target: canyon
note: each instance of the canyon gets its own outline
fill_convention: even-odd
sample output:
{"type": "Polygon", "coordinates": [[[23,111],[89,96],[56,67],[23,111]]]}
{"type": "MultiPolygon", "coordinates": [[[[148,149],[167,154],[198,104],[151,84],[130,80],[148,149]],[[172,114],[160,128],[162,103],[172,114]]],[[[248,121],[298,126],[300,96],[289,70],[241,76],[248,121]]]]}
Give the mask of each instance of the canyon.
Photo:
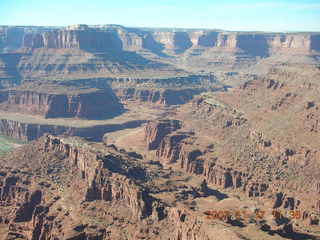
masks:
{"type": "Polygon", "coordinates": [[[5,154],[0,154],[0,240],[19,239],[31,240],[130,239],[187,240],[232,239],[307,239],[320,240],[320,172],[319,168],[320,94],[320,34],[304,32],[291,33],[243,32],[203,29],[179,29],[131,28],[118,25],[90,25],[81,24],[65,27],[17,26],[0,26],[0,134],[22,141],[5,154]]]}
{"type": "Polygon", "coordinates": [[[279,57],[286,58],[286,61],[292,61],[294,56],[296,61],[307,61],[313,64],[318,57],[320,38],[319,33],[274,33],[252,32],[234,32],[209,30],[165,29],[150,29],[128,28],[117,25],[100,25],[95,26],[81,25],[77,25],[64,28],[22,27],[1,26],[0,33],[1,69],[1,74],[19,78],[33,78],[37,77],[48,78],[66,78],[92,76],[130,76],[135,75],[140,76],[153,75],[152,72],[158,72],[157,76],[168,76],[183,75],[200,71],[211,72],[217,68],[227,71],[236,67],[241,69],[255,64],[265,58],[275,63],[279,57]]]}
{"type": "Polygon", "coordinates": [[[319,220],[315,220],[313,214],[319,215],[319,201],[317,160],[319,156],[317,149],[319,138],[316,127],[319,117],[317,106],[310,103],[319,102],[316,89],[292,86],[290,82],[286,84],[269,80],[258,82],[249,82],[230,93],[218,93],[214,95],[204,95],[183,106],[176,114],[166,121],[162,120],[148,123],[145,128],[145,136],[147,147],[156,150],[155,156],[163,165],[175,167],[188,173],[203,176],[207,182],[224,189],[232,188],[236,191],[244,192],[247,197],[275,198],[273,205],[276,208],[299,209],[307,223],[314,222],[318,225],[319,220]],[[278,103],[269,103],[260,94],[266,90],[277,99],[278,103]],[[280,121],[287,116],[286,127],[280,124],[274,125],[271,121],[280,121]],[[261,96],[253,103],[249,100],[253,96],[261,96]],[[280,111],[274,106],[280,106],[287,109],[280,111]],[[307,120],[310,113],[313,117],[311,122],[307,120]],[[267,111],[263,116],[260,111],[267,111]],[[197,116],[190,119],[191,114],[197,116]],[[296,139],[290,138],[291,133],[296,139]],[[310,97],[316,101],[309,101],[310,97]],[[259,105],[259,109],[255,106],[249,105],[259,105]],[[267,128],[269,123],[272,127],[267,128]]]}
{"type": "MultiPolygon", "coordinates": [[[[33,145],[23,147],[2,161],[3,166],[0,177],[1,184],[0,193],[0,208],[3,215],[0,220],[0,231],[7,231],[7,236],[12,238],[43,239],[57,239],[61,238],[70,239],[121,239],[127,237],[138,239],[177,239],[184,238],[189,240],[191,236],[201,239],[210,239],[216,234],[224,236],[228,239],[241,239],[249,235],[254,236],[254,230],[248,228],[249,233],[234,232],[229,229],[225,232],[225,223],[208,219],[198,211],[192,210],[192,202],[197,202],[197,208],[204,209],[210,207],[200,203],[209,196],[219,198],[219,194],[226,198],[222,193],[212,192],[205,182],[188,180],[188,186],[182,183],[185,176],[181,173],[164,168],[144,160],[138,155],[110,146],[87,142],[79,138],[64,138],[45,135],[33,145]],[[172,183],[163,184],[163,176],[169,176],[170,180],[177,179],[172,183]],[[177,205],[169,199],[178,199],[182,197],[186,200],[177,205]],[[28,162],[23,161],[27,158],[33,160],[28,162]],[[16,168],[9,167],[14,163],[16,168]],[[152,179],[152,185],[148,183],[152,179]]],[[[289,236],[293,234],[287,223],[280,224],[273,223],[272,227],[278,230],[268,230],[281,233],[289,236]]],[[[264,227],[268,224],[256,222],[258,226],[264,227]]],[[[262,233],[263,237],[268,237],[267,233],[262,233]]],[[[244,223],[249,220],[243,218],[244,223]]],[[[303,235],[295,233],[298,237],[303,235]]]]}

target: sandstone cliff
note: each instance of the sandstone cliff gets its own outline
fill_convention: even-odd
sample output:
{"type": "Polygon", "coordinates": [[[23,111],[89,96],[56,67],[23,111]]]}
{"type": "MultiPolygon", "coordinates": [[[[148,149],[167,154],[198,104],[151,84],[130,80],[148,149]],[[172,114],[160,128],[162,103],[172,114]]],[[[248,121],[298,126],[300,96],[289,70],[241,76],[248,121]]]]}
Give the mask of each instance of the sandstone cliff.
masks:
{"type": "Polygon", "coordinates": [[[6,88],[13,87],[20,84],[21,80],[21,76],[17,68],[17,64],[19,63],[21,56],[21,54],[13,53],[9,53],[5,54],[0,54],[0,89],[6,88]]]}
{"type": "Polygon", "coordinates": [[[135,128],[146,122],[141,120],[135,120],[117,124],[109,124],[95,125],[86,127],[82,127],[62,125],[58,125],[43,123],[32,123],[21,121],[9,119],[2,117],[0,120],[0,134],[6,136],[22,140],[23,141],[30,141],[35,140],[47,133],[54,135],[58,135],[77,136],[81,137],[95,141],[101,141],[105,133],[131,128],[135,128]]]}
{"type": "Polygon", "coordinates": [[[117,156],[112,154],[106,155],[101,155],[85,144],[80,142],[80,148],[78,143],[71,140],[71,142],[65,142],[59,138],[50,135],[45,137],[43,150],[47,152],[54,151],[58,151],[64,154],[68,161],[67,165],[74,166],[78,169],[78,173],[82,178],[87,188],[84,196],[87,201],[101,200],[108,201],[124,201],[128,208],[133,211],[132,213],[135,218],[143,218],[148,216],[152,213],[152,198],[147,193],[142,191],[135,185],[133,181],[128,178],[130,173],[129,169],[122,169],[121,162],[121,158],[117,160],[117,156]],[[114,178],[111,181],[110,177],[114,178]],[[112,173],[109,171],[116,171],[112,173]],[[151,202],[145,202],[150,200],[151,202]]]}
{"type": "MultiPolygon", "coordinates": [[[[130,101],[141,102],[165,105],[174,105],[183,104],[191,100],[194,96],[207,91],[216,91],[220,90],[224,91],[224,85],[219,82],[215,77],[203,75],[188,75],[184,76],[179,76],[167,78],[137,78],[133,77],[127,78],[109,78],[104,81],[111,86],[115,93],[122,102],[126,102],[130,101]]],[[[93,83],[85,83],[90,85],[93,83]]]]}
{"type": "Polygon", "coordinates": [[[161,89],[163,90],[155,89],[141,89],[130,88],[126,89],[121,89],[115,90],[116,94],[122,102],[133,101],[159,104],[168,105],[174,105],[183,104],[191,100],[196,95],[207,90],[203,89],[180,89],[182,90],[174,89],[161,89]]]}
{"type": "Polygon", "coordinates": [[[161,142],[164,137],[165,136],[178,129],[181,128],[181,122],[176,120],[159,120],[161,121],[154,122],[150,122],[147,124],[145,136],[145,141],[147,142],[149,150],[153,150],[157,149],[161,142]]]}
{"type": "Polygon", "coordinates": [[[195,31],[154,31],[148,32],[144,30],[119,27],[101,28],[103,29],[86,27],[72,29],[56,30],[47,32],[26,34],[23,40],[23,46],[29,48],[75,48],[100,51],[128,49],[126,50],[137,51],[144,49],[157,53],[163,51],[169,54],[180,54],[193,47],[208,47],[226,49],[239,49],[244,51],[251,55],[258,56],[266,56],[276,51],[292,49],[292,51],[301,52],[319,51],[320,37],[316,34],[303,33],[293,34],[271,33],[242,33],[220,32],[207,30],[195,31]]]}
{"type": "Polygon", "coordinates": [[[10,27],[4,27],[0,32],[2,39],[0,59],[5,59],[0,62],[0,78],[4,76],[4,81],[16,81],[16,79],[37,79],[41,78],[52,79],[70,79],[96,77],[143,76],[141,77],[152,76],[166,77],[193,73],[212,73],[219,69],[226,71],[245,68],[259,63],[265,58],[272,64],[288,62],[295,62],[309,65],[316,64],[320,49],[320,36],[316,33],[272,33],[236,32],[205,30],[168,30],[127,28],[120,26],[109,25],[103,26],[92,26],[80,25],[66,28],[17,28],[17,34],[10,34],[10,27]],[[7,53],[16,55],[7,58],[7,53]]]}
{"type": "Polygon", "coordinates": [[[111,89],[106,90],[90,89],[74,90],[66,88],[62,86],[44,85],[34,86],[24,85],[15,89],[5,90],[1,92],[1,108],[4,110],[22,112],[32,114],[40,115],[46,118],[72,117],[94,119],[99,119],[114,116],[123,110],[122,105],[118,102],[117,98],[113,93],[111,89]]]}
{"type": "Polygon", "coordinates": [[[76,30],[61,30],[41,33],[37,33],[29,34],[25,35],[23,41],[23,46],[27,48],[76,48],[93,51],[115,51],[120,50],[122,46],[121,42],[116,38],[118,37],[115,33],[106,31],[98,31],[87,29],[86,31],[76,30]]]}

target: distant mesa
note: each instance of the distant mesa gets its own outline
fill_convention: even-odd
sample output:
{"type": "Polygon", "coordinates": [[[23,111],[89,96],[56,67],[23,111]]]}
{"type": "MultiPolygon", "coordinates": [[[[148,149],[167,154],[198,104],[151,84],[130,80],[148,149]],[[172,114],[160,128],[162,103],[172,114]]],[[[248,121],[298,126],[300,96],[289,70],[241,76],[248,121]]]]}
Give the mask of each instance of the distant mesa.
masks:
{"type": "Polygon", "coordinates": [[[205,29],[201,30],[175,29],[130,28],[117,25],[95,25],[77,24],[69,26],[57,28],[39,27],[26,27],[4,26],[0,27],[1,40],[0,47],[3,49],[34,48],[76,48],[80,49],[102,51],[113,50],[126,50],[137,51],[145,49],[155,53],[181,54],[188,50],[196,47],[205,48],[215,48],[223,50],[225,48],[244,51],[250,55],[264,57],[273,52],[282,50],[286,51],[289,49],[302,52],[315,51],[320,51],[320,34],[316,33],[279,33],[257,32],[230,32],[226,31],[205,29]]]}

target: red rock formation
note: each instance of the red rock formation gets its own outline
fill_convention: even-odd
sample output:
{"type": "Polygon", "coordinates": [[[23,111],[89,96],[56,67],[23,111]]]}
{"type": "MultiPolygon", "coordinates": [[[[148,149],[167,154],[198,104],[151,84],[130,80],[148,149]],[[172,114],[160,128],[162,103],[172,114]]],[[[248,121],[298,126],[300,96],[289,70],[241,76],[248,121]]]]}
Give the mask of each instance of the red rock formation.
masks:
{"type": "MultiPolygon", "coordinates": [[[[191,134],[186,133],[179,131],[174,131],[165,136],[161,136],[162,140],[158,138],[157,142],[161,141],[157,149],[156,155],[161,163],[168,166],[172,166],[183,170],[188,173],[195,174],[202,176],[206,179],[208,183],[224,188],[232,188],[245,192],[248,197],[266,197],[271,195],[276,196],[285,196],[280,198],[276,197],[274,208],[297,209],[305,214],[305,221],[308,222],[316,223],[318,218],[319,212],[314,210],[314,206],[320,205],[316,201],[320,192],[315,183],[315,190],[310,190],[310,194],[312,195],[314,200],[304,199],[303,195],[298,194],[307,190],[300,187],[293,187],[283,182],[279,185],[276,180],[272,181],[261,181],[260,176],[261,173],[249,170],[249,168],[234,167],[234,168],[223,166],[220,160],[219,164],[217,158],[213,158],[208,155],[209,149],[198,144],[197,137],[191,134]],[[297,193],[287,195],[279,192],[280,189],[285,192],[289,188],[297,193]],[[310,220],[311,214],[313,220],[310,220]]],[[[250,137],[253,144],[257,144],[256,150],[265,151],[272,146],[271,140],[265,140],[263,134],[252,133],[250,137]]],[[[158,124],[155,122],[147,124],[145,132],[147,141],[150,133],[155,133],[160,129],[158,124]]],[[[287,149],[283,154],[279,161],[286,159],[295,155],[295,151],[287,149]]],[[[276,89],[280,84],[268,81],[266,88],[276,89]]],[[[197,101],[197,106],[205,104],[204,101],[197,101]]]]}
{"type": "MultiPolygon", "coordinates": [[[[162,164],[168,165],[175,164],[178,168],[183,170],[188,173],[202,175],[210,183],[223,188],[230,188],[239,189],[245,192],[250,197],[254,197],[263,196],[268,189],[268,184],[252,181],[252,174],[244,173],[238,170],[217,165],[213,160],[203,157],[204,152],[192,146],[194,142],[190,138],[192,135],[185,133],[178,133],[180,132],[164,137],[159,146],[156,154],[162,164]]],[[[147,127],[152,128],[151,124],[147,127]]]]}
{"type": "Polygon", "coordinates": [[[98,200],[111,201],[123,201],[132,210],[135,217],[142,218],[149,216],[152,212],[152,202],[154,201],[146,192],[140,191],[133,181],[131,180],[119,170],[118,171],[122,174],[112,173],[107,169],[112,169],[115,164],[119,164],[120,159],[111,154],[107,155],[103,155],[95,150],[90,149],[90,147],[80,143],[80,148],[78,143],[69,142],[60,138],[47,135],[44,140],[44,152],[57,151],[62,152],[68,160],[68,165],[71,167],[76,167],[80,176],[86,184],[86,189],[85,200],[90,201],[98,200]]]}
{"type": "Polygon", "coordinates": [[[153,90],[147,89],[123,88],[121,89],[116,89],[115,91],[120,100],[125,102],[128,101],[133,101],[153,103],[161,104],[166,105],[172,105],[183,104],[191,100],[195,95],[199,94],[205,90],[200,88],[188,89],[163,89],[159,90],[155,89],[153,90]]]}
{"type": "Polygon", "coordinates": [[[192,46],[192,43],[189,36],[187,32],[153,32],[152,35],[155,41],[160,43],[165,46],[164,47],[166,51],[167,49],[169,52],[173,52],[174,54],[178,54],[183,52],[188,49],[192,46]]]}
{"type": "Polygon", "coordinates": [[[42,123],[31,123],[3,118],[4,119],[0,119],[0,134],[25,141],[30,141],[35,140],[47,133],[54,135],[78,136],[97,141],[101,141],[105,133],[124,129],[129,128],[135,128],[139,126],[146,121],[130,121],[120,124],[115,124],[95,125],[87,127],[67,126],[50,124],[42,123]]]}
{"type": "Polygon", "coordinates": [[[194,47],[209,47],[227,51],[231,50],[235,51],[240,50],[244,51],[250,55],[264,57],[277,52],[282,51],[289,53],[307,53],[320,50],[319,45],[320,39],[319,35],[310,33],[289,34],[279,33],[251,33],[225,32],[200,30],[178,31],[149,31],[138,29],[129,29],[119,26],[109,26],[108,28],[90,27],[83,25],[82,26],[68,27],[64,29],[45,31],[34,31],[34,33],[24,33],[24,31],[16,35],[17,41],[21,45],[28,48],[78,48],[82,49],[104,51],[112,49],[124,49],[132,51],[149,50],[155,53],[159,53],[163,51],[170,54],[178,54],[194,47]]]}
{"type": "Polygon", "coordinates": [[[149,150],[153,150],[157,149],[161,142],[164,137],[165,136],[178,129],[181,128],[181,122],[176,120],[161,120],[156,122],[150,121],[145,129],[145,141],[147,142],[148,148],[149,150]]]}
{"type": "MultiPolygon", "coordinates": [[[[184,144],[183,140],[189,137],[191,135],[189,133],[185,133],[181,132],[183,133],[179,133],[167,136],[163,136],[163,138],[158,146],[159,146],[156,153],[157,157],[159,158],[162,163],[166,164],[175,163],[179,160],[181,160],[180,157],[182,145],[184,144]]],[[[151,131],[153,130],[148,130],[145,132],[151,131]]],[[[152,127],[150,125],[146,127],[152,127]]]]}
{"type": "Polygon", "coordinates": [[[83,30],[59,30],[41,33],[37,33],[25,34],[23,42],[23,46],[27,48],[75,48],[89,50],[102,51],[113,50],[113,51],[121,49],[121,43],[119,42],[115,33],[94,30],[88,29],[83,30]]]}
{"type": "MultiPolygon", "coordinates": [[[[68,196],[68,191],[72,192],[74,198],[77,202],[72,203],[76,207],[82,204],[95,204],[99,202],[116,209],[119,215],[114,216],[114,220],[122,214],[128,220],[138,223],[147,217],[156,221],[161,221],[166,215],[163,204],[158,200],[150,196],[148,192],[140,187],[130,175],[130,169],[123,168],[121,156],[117,153],[103,152],[103,148],[99,150],[79,139],[71,138],[60,138],[47,135],[38,141],[33,150],[26,150],[23,154],[31,154],[33,158],[30,163],[36,168],[41,165],[42,170],[47,169],[46,177],[41,177],[39,173],[14,170],[2,169],[0,173],[0,212],[9,214],[0,217],[0,224],[5,224],[9,226],[8,235],[15,235],[30,239],[56,239],[76,237],[99,239],[106,237],[106,229],[95,227],[91,229],[85,227],[93,223],[83,219],[83,225],[74,225],[77,220],[72,217],[69,210],[64,210],[64,205],[59,195],[68,196]],[[62,168],[52,175],[52,168],[57,168],[62,168]],[[58,181],[47,182],[54,175],[58,181]],[[53,166],[51,161],[56,161],[58,154],[60,159],[53,166]],[[64,183],[70,179],[68,184],[64,183]],[[61,192],[55,189],[60,188],[61,192]]],[[[108,214],[97,214],[108,219],[108,214]]],[[[80,206],[77,215],[84,210],[80,206]]],[[[102,226],[99,222],[94,223],[102,226]]]]}
{"type": "Polygon", "coordinates": [[[163,43],[166,49],[175,49],[176,53],[183,51],[193,46],[203,46],[234,50],[240,49],[254,56],[267,56],[272,53],[279,51],[286,51],[290,49],[296,52],[309,52],[313,50],[319,51],[319,36],[310,34],[259,34],[249,33],[251,34],[243,33],[223,33],[206,31],[198,32],[191,32],[188,33],[189,37],[185,36],[185,39],[181,37],[177,38],[179,33],[174,33],[158,32],[154,34],[155,40],[163,43]],[[181,40],[179,42],[175,39],[181,40]]]}
{"type": "Polygon", "coordinates": [[[182,32],[157,32],[153,33],[153,38],[158,42],[164,44],[164,48],[168,50],[174,50],[175,53],[180,53],[192,47],[210,47],[219,49],[240,50],[244,51],[250,55],[257,56],[267,56],[270,54],[280,51],[286,51],[289,49],[295,53],[299,52],[302,53],[306,53],[314,50],[319,52],[319,36],[312,34],[278,34],[268,33],[264,34],[246,33],[233,33],[225,32],[227,33],[208,31],[190,31],[186,33],[182,32]]]}
{"type": "Polygon", "coordinates": [[[68,92],[64,93],[55,92],[51,93],[46,91],[41,92],[41,90],[25,90],[20,87],[18,89],[6,90],[1,93],[2,102],[0,107],[5,110],[22,112],[32,114],[41,115],[46,118],[72,117],[93,119],[97,119],[112,116],[122,111],[122,107],[121,105],[111,91],[103,90],[85,91],[81,93],[81,90],[77,93],[68,92]]]}

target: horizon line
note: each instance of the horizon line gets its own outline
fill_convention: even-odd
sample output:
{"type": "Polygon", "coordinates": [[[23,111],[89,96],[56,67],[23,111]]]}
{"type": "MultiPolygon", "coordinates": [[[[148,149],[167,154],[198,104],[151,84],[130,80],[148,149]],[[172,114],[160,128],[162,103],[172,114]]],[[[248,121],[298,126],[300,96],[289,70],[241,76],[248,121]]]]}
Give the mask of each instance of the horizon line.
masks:
{"type": "Polygon", "coordinates": [[[160,27],[138,26],[130,26],[119,24],[112,23],[100,24],[93,24],[79,23],[75,23],[77,24],[55,25],[37,25],[31,24],[27,25],[13,24],[0,24],[0,27],[33,27],[62,28],[71,27],[69,26],[85,25],[89,27],[108,26],[117,26],[126,28],[131,29],[148,29],[152,30],[153,29],[174,30],[206,30],[224,32],[249,32],[270,33],[320,33],[320,30],[284,30],[280,31],[264,30],[231,30],[218,28],[202,27],[160,27]]]}

